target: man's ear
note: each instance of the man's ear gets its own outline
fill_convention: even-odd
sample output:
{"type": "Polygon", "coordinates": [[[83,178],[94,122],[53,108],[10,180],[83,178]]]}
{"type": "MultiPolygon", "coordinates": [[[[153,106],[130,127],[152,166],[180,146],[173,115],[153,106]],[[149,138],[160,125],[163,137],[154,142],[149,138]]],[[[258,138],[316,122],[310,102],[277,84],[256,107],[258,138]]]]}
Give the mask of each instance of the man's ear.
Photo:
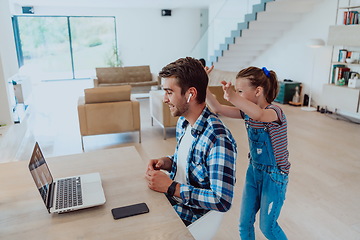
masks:
{"type": "Polygon", "coordinates": [[[196,88],[192,87],[191,86],[188,90],[188,99],[191,93],[191,98],[196,99],[197,95],[197,91],[196,88]],[[194,97],[196,98],[193,98],[194,97]]]}

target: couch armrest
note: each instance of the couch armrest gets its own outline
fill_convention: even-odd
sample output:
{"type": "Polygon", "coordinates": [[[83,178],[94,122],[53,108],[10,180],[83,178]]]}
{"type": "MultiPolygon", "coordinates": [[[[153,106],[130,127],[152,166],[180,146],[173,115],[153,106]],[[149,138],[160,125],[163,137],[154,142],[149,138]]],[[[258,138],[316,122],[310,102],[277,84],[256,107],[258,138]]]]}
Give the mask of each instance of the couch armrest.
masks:
{"type": "Polygon", "coordinates": [[[178,117],[173,117],[170,112],[170,110],[167,104],[163,102],[164,94],[163,96],[164,91],[160,90],[162,91],[150,91],[150,111],[151,117],[155,119],[164,127],[175,127],[178,119],[178,117]]]}
{"type": "Polygon", "coordinates": [[[95,78],[93,79],[94,87],[99,87],[99,82],[97,78],[95,78]]]}
{"type": "Polygon", "coordinates": [[[138,100],[131,100],[132,105],[133,117],[133,124],[134,130],[138,130],[140,131],[141,126],[140,109],[140,104],[138,100]]]}
{"type": "Polygon", "coordinates": [[[78,117],[80,129],[80,132],[81,136],[87,135],[87,129],[88,129],[87,125],[86,112],[85,105],[85,101],[84,96],[80,96],[78,100],[78,107],[77,105],[78,111],[78,117]]]}
{"type": "Polygon", "coordinates": [[[151,73],[152,77],[152,81],[155,82],[157,82],[160,87],[161,84],[161,77],[158,76],[160,75],[153,73],[151,73]]]}

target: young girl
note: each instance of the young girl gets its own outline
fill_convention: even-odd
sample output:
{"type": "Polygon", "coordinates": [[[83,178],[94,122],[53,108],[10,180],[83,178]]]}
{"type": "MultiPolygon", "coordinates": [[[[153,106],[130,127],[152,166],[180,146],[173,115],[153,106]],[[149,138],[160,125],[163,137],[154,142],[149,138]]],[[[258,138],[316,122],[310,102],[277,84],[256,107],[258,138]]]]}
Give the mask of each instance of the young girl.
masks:
{"type": "Polygon", "coordinates": [[[221,115],[234,118],[244,118],[248,135],[250,152],[249,155],[249,166],[247,172],[243,193],[239,227],[241,239],[255,239],[254,227],[255,217],[256,213],[260,210],[260,229],[267,239],[274,239],[278,240],[287,239],[286,235],[278,224],[277,220],[284,202],[290,165],[288,160],[287,139],[287,123],[285,115],[279,106],[271,104],[276,97],[278,89],[277,77],[275,71],[269,71],[265,68],[250,67],[240,71],[237,75],[235,85],[236,93],[231,87],[231,83],[223,82],[224,98],[233,104],[234,106],[221,105],[211,93],[208,89],[207,94],[207,102],[213,111],[221,115]]]}

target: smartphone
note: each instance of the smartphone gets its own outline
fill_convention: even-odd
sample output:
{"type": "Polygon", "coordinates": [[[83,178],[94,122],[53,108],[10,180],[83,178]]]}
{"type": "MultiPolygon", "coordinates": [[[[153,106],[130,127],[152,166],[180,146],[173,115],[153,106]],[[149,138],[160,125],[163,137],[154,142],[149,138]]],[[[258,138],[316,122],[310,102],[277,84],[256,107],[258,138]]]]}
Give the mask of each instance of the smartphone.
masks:
{"type": "Polygon", "coordinates": [[[136,215],[147,213],[149,212],[149,210],[146,204],[147,203],[140,203],[138,204],[137,204],[115,208],[111,210],[113,217],[115,220],[118,219],[136,215]]]}

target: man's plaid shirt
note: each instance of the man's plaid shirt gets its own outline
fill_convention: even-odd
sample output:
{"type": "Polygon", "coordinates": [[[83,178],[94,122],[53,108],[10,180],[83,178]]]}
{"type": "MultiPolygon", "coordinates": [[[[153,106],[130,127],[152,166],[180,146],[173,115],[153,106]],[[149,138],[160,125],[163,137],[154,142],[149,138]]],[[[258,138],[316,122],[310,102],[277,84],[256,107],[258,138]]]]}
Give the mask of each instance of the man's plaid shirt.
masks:
{"type": "MultiPolygon", "coordinates": [[[[186,171],[186,178],[187,184],[180,184],[180,194],[183,202],[173,206],[181,218],[192,223],[210,210],[216,210],[222,212],[228,211],[231,207],[235,182],[236,181],[235,166],[237,151],[236,143],[230,132],[224,125],[219,118],[206,107],[203,111],[192,128],[191,133],[194,138],[191,149],[189,149],[186,171]]],[[[173,162],[170,174],[171,179],[174,179],[177,169],[177,153],[180,142],[185,132],[188,122],[184,117],[180,117],[178,121],[176,130],[177,146],[174,155],[169,156],[173,162]]]]}

